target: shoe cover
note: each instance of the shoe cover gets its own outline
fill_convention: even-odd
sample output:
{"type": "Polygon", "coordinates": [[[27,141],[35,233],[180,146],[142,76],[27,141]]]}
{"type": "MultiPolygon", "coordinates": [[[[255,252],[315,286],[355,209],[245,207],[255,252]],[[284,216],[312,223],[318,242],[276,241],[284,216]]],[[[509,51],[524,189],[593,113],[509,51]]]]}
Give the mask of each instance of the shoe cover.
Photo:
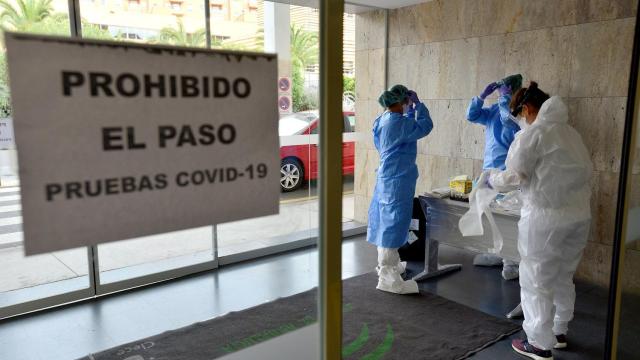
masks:
{"type": "Polygon", "coordinates": [[[404,274],[406,272],[407,262],[405,261],[401,262],[400,262],[397,267],[400,274],[404,274]]]}
{"type": "Polygon", "coordinates": [[[379,275],[379,279],[377,287],[378,290],[399,294],[414,294],[419,293],[418,284],[413,280],[403,280],[396,268],[392,267],[384,266],[380,268],[379,275]]]}
{"type": "Polygon", "coordinates": [[[401,275],[406,267],[406,263],[400,262],[398,251],[394,248],[384,248],[378,247],[378,264],[377,271],[379,278],[377,289],[398,294],[414,294],[419,292],[418,287],[416,282],[412,280],[404,281],[401,275]]]}
{"type": "MultiPolygon", "coordinates": [[[[401,275],[405,273],[406,271],[407,262],[399,262],[397,266],[396,265],[396,269],[401,275]]],[[[378,275],[380,275],[380,266],[377,266],[376,269],[378,275]]]]}
{"type": "Polygon", "coordinates": [[[495,266],[502,265],[504,260],[500,257],[496,255],[492,254],[479,254],[474,257],[473,264],[476,266],[495,266]]]}
{"type": "Polygon", "coordinates": [[[502,273],[502,277],[506,280],[513,280],[518,278],[519,276],[519,269],[518,265],[504,265],[503,268],[502,273]]]}

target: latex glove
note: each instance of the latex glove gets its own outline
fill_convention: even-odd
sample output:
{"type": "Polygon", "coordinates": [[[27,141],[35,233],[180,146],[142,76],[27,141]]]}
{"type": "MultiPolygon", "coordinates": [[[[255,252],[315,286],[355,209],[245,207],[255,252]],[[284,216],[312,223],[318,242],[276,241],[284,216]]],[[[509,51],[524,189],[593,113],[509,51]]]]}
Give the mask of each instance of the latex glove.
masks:
{"type": "Polygon", "coordinates": [[[489,84],[480,95],[479,97],[483,100],[490,95],[498,88],[498,84],[494,82],[490,84],[489,84]]]}
{"type": "Polygon", "coordinates": [[[413,104],[418,104],[420,103],[420,99],[419,99],[417,94],[415,91],[411,90],[410,92],[409,90],[408,96],[410,100],[413,104]]]}
{"type": "Polygon", "coordinates": [[[480,176],[480,179],[478,179],[478,183],[482,184],[482,187],[487,187],[492,190],[493,190],[493,186],[491,186],[491,170],[484,170],[480,176]]]}
{"type": "Polygon", "coordinates": [[[503,84],[503,85],[499,87],[499,92],[501,96],[507,95],[511,95],[512,91],[511,92],[511,87],[505,84],[503,84]]]}

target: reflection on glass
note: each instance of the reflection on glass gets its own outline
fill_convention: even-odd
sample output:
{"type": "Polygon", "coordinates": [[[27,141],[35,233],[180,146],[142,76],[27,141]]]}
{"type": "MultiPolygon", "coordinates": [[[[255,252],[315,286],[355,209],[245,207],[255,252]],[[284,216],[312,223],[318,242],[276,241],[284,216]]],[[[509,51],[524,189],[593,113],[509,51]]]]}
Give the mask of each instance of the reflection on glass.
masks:
{"type": "MultiPolygon", "coordinates": [[[[12,115],[5,48],[0,49],[0,137],[12,139],[0,142],[0,263],[3,269],[0,273],[0,308],[24,302],[89,288],[87,253],[85,248],[76,249],[29,257],[24,257],[20,184],[18,176],[17,154],[14,141],[12,115]]],[[[13,31],[64,36],[69,36],[70,30],[67,1],[61,0],[52,1],[42,0],[18,0],[14,1],[0,1],[0,16],[2,28],[13,31]]],[[[34,99],[34,106],[37,106],[37,99],[34,99]]]]}
{"type": "MultiPolygon", "coordinates": [[[[145,43],[192,47],[206,47],[205,15],[202,1],[190,0],[167,1],[153,0],[101,0],[101,1],[81,1],[82,27],[83,37],[145,43]]],[[[214,260],[213,241],[213,226],[205,227],[150,236],[98,246],[99,257],[100,283],[105,284],[150,275],[155,273],[207,262],[214,260]]]]}
{"type": "Polygon", "coordinates": [[[158,0],[131,0],[127,1],[113,0],[103,0],[99,1],[81,1],[82,27],[83,37],[145,43],[152,43],[191,47],[206,47],[206,37],[203,1],[191,0],[162,1],[158,0]]]}
{"type": "Polygon", "coordinates": [[[631,174],[627,186],[628,202],[627,225],[625,237],[625,258],[620,260],[623,262],[622,271],[622,292],[617,359],[622,360],[638,359],[637,348],[637,342],[640,335],[640,127],[640,123],[636,117],[636,127],[635,146],[631,146],[633,153],[631,159],[632,163],[630,168],[631,174]]]}

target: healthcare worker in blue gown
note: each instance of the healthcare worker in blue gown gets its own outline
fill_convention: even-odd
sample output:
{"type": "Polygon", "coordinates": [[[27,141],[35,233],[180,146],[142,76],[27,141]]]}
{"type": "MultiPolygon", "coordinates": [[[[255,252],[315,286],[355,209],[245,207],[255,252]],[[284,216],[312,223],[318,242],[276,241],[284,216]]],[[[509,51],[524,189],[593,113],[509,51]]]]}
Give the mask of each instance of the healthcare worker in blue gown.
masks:
{"type": "Polygon", "coordinates": [[[427,108],[420,101],[416,93],[395,85],[390,91],[383,92],[378,102],[387,110],[375,120],[373,127],[373,137],[375,146],[380,156],[380,160],[374,194],[369,211],[367,241],[378,247],[378,265],[377,270],[379,278],[377,289],[398,294],[418,293],[417,283],[412,280],[404,281],[401,275],[405,270],[400,261],[398,248],[407,243],[418,171],[416,163],[417,141],[430,133],[433,128],[433,124],[427,108]],[[414,113],[410,116],[403,115],[404,113],[414,113]]]}
{"type": "MultiPolygon", "coordinates": [[[[520,128],[510,115],[509,105],[511,100],[511,96],[522,87],[522,76],[518,74],[504,78],[500,81],[489,84],[480,95],[472,99],[467,112],[467,121],[485,126],[485,146],[483,170],[488,170],[492,169],[505,170],[505,163],[508,151],[515,137],[520,128]],[[484,107],[484,100],[496,90],[499,90],[500,96],[497,103],[489,107],[484,107]]],[[[490,266],[503,265],[502,277],[507,280],[513,280],[519,277],[518,263],[504,259],[492,254],[478,254],[474,259],[474,264],[478,266],[490,266]]]]}

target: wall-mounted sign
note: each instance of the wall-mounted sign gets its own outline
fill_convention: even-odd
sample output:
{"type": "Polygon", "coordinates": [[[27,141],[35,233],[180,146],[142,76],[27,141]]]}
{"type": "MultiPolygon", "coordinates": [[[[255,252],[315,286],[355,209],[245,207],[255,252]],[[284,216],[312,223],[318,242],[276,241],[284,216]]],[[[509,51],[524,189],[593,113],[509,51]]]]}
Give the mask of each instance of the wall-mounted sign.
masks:
{"type": "Polygon", "coordinates": [[[272,87],[277,80],[277,58],[272,55],[258,55],[109,42],[89,41],[6,33],[6,43],[19,157],[26,254],[35,254],[278,213],[279,206],[279,152],[277,90],[272,87]]]}
{"type": "Polygon", "coordinates": [[[280,96],[278,100],[278,106],[280,110],[281,114],[284,113],[290,113],[291,111],[291,98],[288,96],[280,96]]]}
{"type": "Polygon", "coordinates": [[[281,92],[289,92],[291,87],[290,79],[287,77],[281,77],[278,81],[278,87],[281,92]]]}
{"type": "Polygon", "coordinates": [[[0,121],[0,150],[15,149],[15,142],[14,135],[13,120],[10,118],[2,118],[0,121]]]}

